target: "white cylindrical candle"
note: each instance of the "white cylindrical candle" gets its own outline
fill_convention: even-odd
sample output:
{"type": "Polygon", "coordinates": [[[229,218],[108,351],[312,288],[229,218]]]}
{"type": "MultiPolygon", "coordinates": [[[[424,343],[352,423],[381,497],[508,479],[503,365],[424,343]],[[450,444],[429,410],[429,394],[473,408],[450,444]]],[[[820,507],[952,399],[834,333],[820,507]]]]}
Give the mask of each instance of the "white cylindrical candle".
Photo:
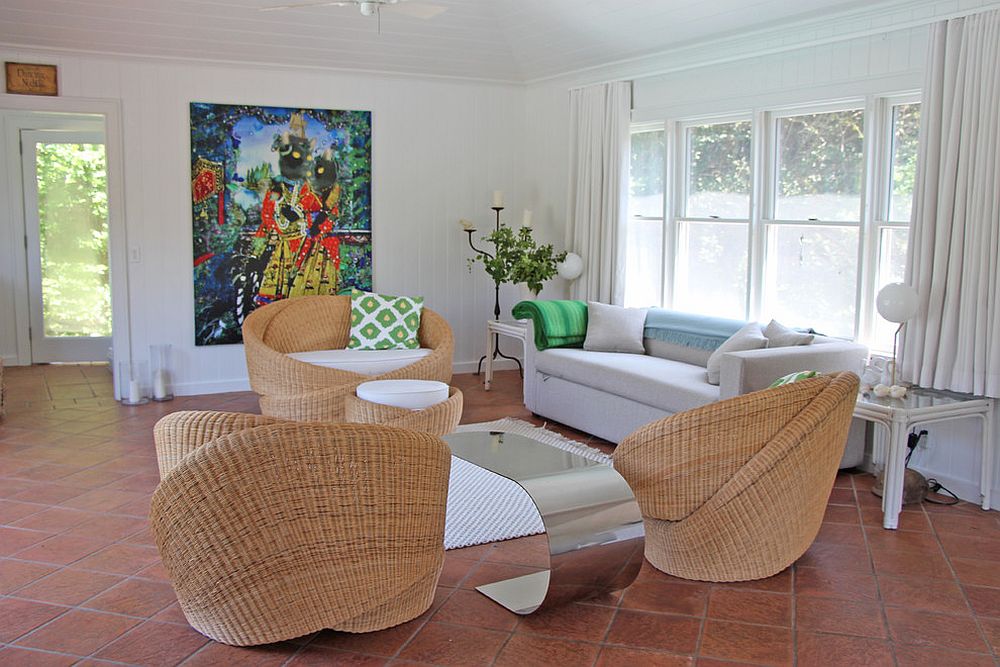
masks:
{"type": "Polygon", "coordinates": [[[524,210],[522,218],[522,226],[530,228],[532,224],[532,215],[533,215],[531,210],[524,210]]]}
{"type": "Polygon", "coordinates": [[[495,190],[493,193],[493,202],[492,207],[503,207],[503,192],[499,190],[495,190]]]}
{"type": "Polygon", "coordinates": [[[153,397],[156,399],[163,399],[167,397],[166,378],[165,370],[157,369],[154,374],[153,381],[153,397]]]}
{"type": "Polygon", "coordinates": [[[128,399],[129,403],[139,403],[142,399],[141,391],[139,383],[137,380],[129,380],[129,386],[128,399]]]}

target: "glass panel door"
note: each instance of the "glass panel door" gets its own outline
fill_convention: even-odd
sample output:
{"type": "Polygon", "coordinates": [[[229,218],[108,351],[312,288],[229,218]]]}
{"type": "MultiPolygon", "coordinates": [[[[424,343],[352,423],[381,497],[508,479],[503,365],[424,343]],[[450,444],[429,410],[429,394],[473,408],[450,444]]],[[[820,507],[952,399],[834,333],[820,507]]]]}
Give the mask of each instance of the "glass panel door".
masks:
{"type": "Polygon", "coordinates": [[[21,134],[32,362],[104,361],[109,358],[111,315],[108,252],[107,182],[104,138],[101,132],[24,130],[21,134]]]}

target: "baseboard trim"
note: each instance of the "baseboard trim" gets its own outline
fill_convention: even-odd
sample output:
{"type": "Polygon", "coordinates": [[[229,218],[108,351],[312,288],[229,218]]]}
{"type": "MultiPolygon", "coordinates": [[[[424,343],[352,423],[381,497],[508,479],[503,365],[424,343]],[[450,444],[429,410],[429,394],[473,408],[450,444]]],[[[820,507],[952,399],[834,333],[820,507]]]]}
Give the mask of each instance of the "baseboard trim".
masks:
{"type": "Polygon", "coordinates": [[[247,391],[251,389],[247,378],[238,378],[226,380],[178,383],[173,386],[175,395],[184,396],[247,391]]]}
{"type": "MultiPolygon", "coordinates": [[[[453,373],[457,374],[466,373],[475,373],[479,366],[478,360],[476,361],[470,361],[453,363],[453,373]]],[[[518,370],[518,365],[513,361],[503,359],[499,359],[493,362],[493,366],[494,370],[518,370]]]]}

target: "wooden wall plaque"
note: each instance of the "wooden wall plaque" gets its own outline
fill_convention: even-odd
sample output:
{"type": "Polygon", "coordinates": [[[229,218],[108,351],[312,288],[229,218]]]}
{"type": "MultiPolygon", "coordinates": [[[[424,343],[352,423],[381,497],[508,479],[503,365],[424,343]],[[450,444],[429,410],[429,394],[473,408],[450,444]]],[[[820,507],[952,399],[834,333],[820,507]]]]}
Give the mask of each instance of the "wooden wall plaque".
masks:
{"type": "Polygon", "coordinates": [[[54,96],[58,95],[57,66],[53,65],[10,62],[5,62],[6,84],[6,92],[16,94],[39,95],[54,96]]]}

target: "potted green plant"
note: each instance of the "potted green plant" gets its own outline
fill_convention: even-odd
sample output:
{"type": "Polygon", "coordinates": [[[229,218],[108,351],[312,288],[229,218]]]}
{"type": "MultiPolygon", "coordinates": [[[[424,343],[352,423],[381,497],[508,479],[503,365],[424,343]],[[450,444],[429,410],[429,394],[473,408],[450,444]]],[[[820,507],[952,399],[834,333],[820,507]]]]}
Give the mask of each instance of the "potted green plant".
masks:
{"type": "Polygon", "coordinates": [[[484,268],[497,285],[507,283],[524,284],[534,298],[542,288],[544,283],[557,275],[558,264],[565,259],[567,252],[556,253],[551,244],[539,245],[534,240],[531,227],[525,226],[521,227],[516,231],[502,224],[496,230],[484,239],[494,245],[496,251],[493,255],[483,252],[479,252],[469,260],[470,271],[473,263],[482,262],[484,268]]]}

